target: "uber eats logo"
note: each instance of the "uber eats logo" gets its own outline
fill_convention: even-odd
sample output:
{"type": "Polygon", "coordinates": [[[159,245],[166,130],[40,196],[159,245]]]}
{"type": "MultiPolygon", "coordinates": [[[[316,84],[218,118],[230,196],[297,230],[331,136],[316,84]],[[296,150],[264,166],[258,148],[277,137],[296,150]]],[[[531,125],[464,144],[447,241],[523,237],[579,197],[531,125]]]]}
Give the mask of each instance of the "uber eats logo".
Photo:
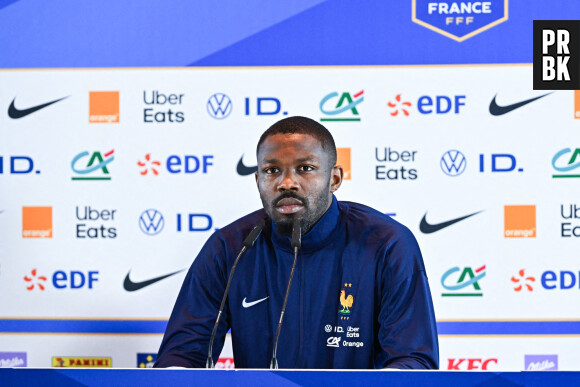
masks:
{"type": "Polygon", "coordinates": [[[377,148],[375,150],[375,157],[378,164],[375,167],[375,180],[416,180],[418,176],[417,170],[414,166],[417,152],[416,150],[399,150],[389,147],[377,148]]]}
{"type": "Polygon", "coordinates": [[[562,218],[561,229],[561,237],[566,238],[576,238],[580,237],[580,205],[574,204],[570,204],[568,205],[561,205],[560,213],[562,218]]]}
{"type": "Polygon", "coordinates": [[[104,209],[100,210],[89,206],[77,206],[75,212],[78,222],[76,225],[76,238],[81,239],[113,239],[117,237],[117,230],[111,223],[115,221],[116,209],[104,209]]]}
{"type": "Polygon", "coordinates": [[[181,111],[181,107],[185,94],[163,93],[157,90],[145,91],[143,93],[143,101],[146,106],[143,111],[143,123],[183,123],[185,120],[185,113],[181,111]]]}

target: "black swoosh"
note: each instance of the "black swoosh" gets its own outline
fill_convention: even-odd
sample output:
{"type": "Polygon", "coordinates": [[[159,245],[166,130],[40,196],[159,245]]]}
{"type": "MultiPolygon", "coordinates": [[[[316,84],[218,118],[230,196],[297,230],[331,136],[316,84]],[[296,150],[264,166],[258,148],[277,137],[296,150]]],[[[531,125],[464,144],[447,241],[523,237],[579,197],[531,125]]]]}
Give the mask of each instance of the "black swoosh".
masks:
{"type": "Polygon", "coordinates": [[[181,272],[186,269],[183,269],[178,271],[158,277],[144,281],[140,282],[134,282],[129,279],[130,271],[129,271],[124,280],[123,286],[125,290],[130,292],[139,290],[150,285],[181,272]]]}
{"type": "Polygon", "coordinates": [[[543,95],[526,100],[510,105],[502,106],[497,105],[496,101],[497,93],[494,97],[489,106],[489,112],[494,116],[499,116],[510,112],[525,105],[535,101],[548,95],[552,93],[548,93],[543,95]]]}
{"type": "Polygon", "coordinates": [[[13,100],[8,109],[8,116],[13,119],[18,119],[26,116],[44,108],[62,100],[69,97],[65,97],[43,104],[39,105],[26,109],[20,110],[16,108],[14,104],[15,98],[13,100]]]}
{"type": "Polygon", "coordinates": [[[237,173],[240,175],[244,176],[252,174],[256,172],[257,172],[258,168],[257,166],[252,167],[248,167],[244,165],[243,160],[243,154],[237,165],[237,173]]]}
{"type": "Polygon", "coordinates": [[[483,211],[479,211],[474,213],[454,219],[444,222],[436,224],[430,224],[426,221],[426,217],[427,213],[425,214],[420,223],[420,231],[426,234],[433,233],[465,219],[480,213],[483,211]]]}

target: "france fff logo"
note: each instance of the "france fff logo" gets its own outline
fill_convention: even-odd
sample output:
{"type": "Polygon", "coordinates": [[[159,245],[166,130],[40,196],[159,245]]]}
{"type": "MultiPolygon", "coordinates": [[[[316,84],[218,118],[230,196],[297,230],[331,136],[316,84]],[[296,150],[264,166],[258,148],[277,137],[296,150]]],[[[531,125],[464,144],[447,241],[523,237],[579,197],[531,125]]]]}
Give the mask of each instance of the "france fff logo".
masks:
{"type": "Polygon", "coordinates": [[[434,1],[430,0],[412,0],[412,21],[420,25],[458,42],[462,42],[474,36],[508,20],[508,0],[467,1],[445,0],[434,1]]]}
{"type": "Polygon", "coordinates": [[[533,20],[533,90],[580,90],[580,20],[533,20]]]}

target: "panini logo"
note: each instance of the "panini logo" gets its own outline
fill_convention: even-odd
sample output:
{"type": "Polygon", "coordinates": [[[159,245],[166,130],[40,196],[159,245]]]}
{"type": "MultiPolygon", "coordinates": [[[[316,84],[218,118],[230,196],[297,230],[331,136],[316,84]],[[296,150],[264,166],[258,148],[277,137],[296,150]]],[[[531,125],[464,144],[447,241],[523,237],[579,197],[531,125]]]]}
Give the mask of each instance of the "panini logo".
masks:
{"type": "Polygon", "coordinates": [[[440,1],[426,0],[412,0],[412,21],[420,25],[458,42],[461,42],[508,20],[508,0],[466,1],[438,0],[440,1]]]}
{"type": "Polygon", "coordinates": [[[90,368],[112,368],[112,357],[52,357],[52,367],[67,367],[90,368]]]}
{"type": "Polygon", "coordinates": [[[118,123],[120,120],[119,97],[119,91],[94,91],[89,93],[89,123],[118,123]]]}
{"type": "Polygon", "coordinates": [[[344,174],[343,177],[344,180],[351,180],[351,148],[337,148],[337,164],[343,167],[344,174]]]}
{"type": "Polygon", "coordinates": [[[506,205],[504,208],[504,236],[507,238],[536,238],[536,205],[506,205]]]}
{"type": "Polygon", "coordinates": [[[22,238],[52,238],[52,207],[22,207],[22,238]]]}

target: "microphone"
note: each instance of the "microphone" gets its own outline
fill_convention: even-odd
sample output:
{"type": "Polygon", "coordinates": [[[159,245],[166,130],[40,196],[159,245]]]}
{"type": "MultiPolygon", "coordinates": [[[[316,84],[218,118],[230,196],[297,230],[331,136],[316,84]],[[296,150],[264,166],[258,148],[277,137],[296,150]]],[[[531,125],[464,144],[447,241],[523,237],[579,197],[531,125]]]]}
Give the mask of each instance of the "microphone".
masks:
{"type": "Polygon", "coordinates": [[[297,218],[294,223],[292,235],[292,240],[291,245],[294,250],[294,259],[286,292],[278,325],[274,342],[273,355],[271,360],[270,369],[278,369],[278,362],[276,357],[278,341],[280,333],[288,298],[294,272],[297,260],[298,250],[301,246],[301,231],[300,224],[297,218]]]}
{"type": "Polygon", "coordinates": [[[236,267],[240,258],[244,252],[252,247],[265,225],[265,221],[263,218],[252,230],[242,243],[242,248],[236,258],[232,267],[222,300],[215,324],[214,325],[209,344],[208,357],[206,363],[206,368],[214,368],[214,364],[212,356],[213,348],[213,344],[219,323],[225,304],[236,267]]]}

